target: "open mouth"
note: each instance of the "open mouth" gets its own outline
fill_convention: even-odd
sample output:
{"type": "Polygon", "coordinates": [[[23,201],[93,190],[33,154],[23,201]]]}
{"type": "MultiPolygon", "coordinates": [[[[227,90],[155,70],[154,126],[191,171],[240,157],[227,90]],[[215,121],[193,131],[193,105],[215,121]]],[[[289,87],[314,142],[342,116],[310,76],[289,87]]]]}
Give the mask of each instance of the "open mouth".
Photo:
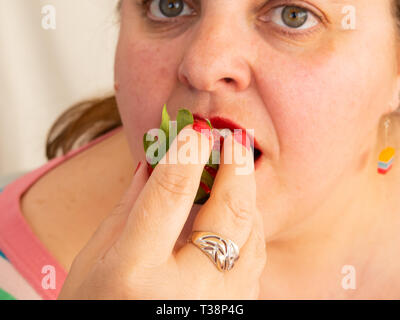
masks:
{"type": "MultiPolygon", "coordinates": [[[[241,132],[246,132],[246,130],[227,118],[219,117],[213,117],[209,119],[214,129],[230,129],[233,133],[235,129],[239,129],[243,131],[241,132]]],[[[251,138],[254,138],[249,140],[254,142],[254,146],[250,146],[253,148],[254,161],[257,162],[257,160],[261,157],[262,153],[262,152],[258,146],[256,139],[253,137],[251,138]]],[[[194,119],[205,120],[203,117],[197,114],[193,114],[194,119]]]]}
{"type": "Polygon", "coordinates": [[[255,148],[254,149],[254,160],[255,162],[260,158],[262,153],[261,152],[259,149],[255,148]]]}

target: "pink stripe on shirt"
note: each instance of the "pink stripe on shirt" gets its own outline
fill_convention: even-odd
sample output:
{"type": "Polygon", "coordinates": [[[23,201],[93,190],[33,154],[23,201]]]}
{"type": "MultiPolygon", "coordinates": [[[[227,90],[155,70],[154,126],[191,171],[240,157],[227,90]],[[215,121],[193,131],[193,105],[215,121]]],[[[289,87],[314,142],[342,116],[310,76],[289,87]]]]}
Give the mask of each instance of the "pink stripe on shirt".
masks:
{"type": "MultiPolygon", "coordinates": [[[[58,296],[67,275],[64,269],[48,251],[32,231],[22,215],[20,204],[21,196],[38,180],[49,171],[87,149],[119,131],[123,127],[119,127],[77,149],[72,151],[65,155],[55,158],[33,171],[21,177],[12,183],[6,186],[2,193],[0,193],[0,250],[4,253],[11,264],[43,299],[56,299],[58,296]],[[55,288],[46,289],[47,277],[52,267],[55,272],[55,288]],[[45,267],[51,265],[50,269],[45,267]]],[[[3,277],[1,270],[0,268],[0,277],[3,277]]]]}

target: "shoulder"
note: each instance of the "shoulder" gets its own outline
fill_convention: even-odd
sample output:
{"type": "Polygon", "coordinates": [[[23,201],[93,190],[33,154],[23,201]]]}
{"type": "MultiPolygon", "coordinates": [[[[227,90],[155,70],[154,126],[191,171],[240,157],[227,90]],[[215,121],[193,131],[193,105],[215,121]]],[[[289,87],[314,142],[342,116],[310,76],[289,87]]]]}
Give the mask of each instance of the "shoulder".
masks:
{"type": "Polygon", "coordinates": [[[31,185],[29,189],[24,194],[21,200],[21,204],[26,214],[33,205],[38,203],[38,199],[45,199],[47,204],[54,202],[62,203],[65,200],[76,200],[76,198],[72,195],[78,191],[83,191],[88,197],[91,188],[95,188],[98,181],[99,176],[104,175],[105,170],[108,166],[109,171],[113,171],[109,163],[113,157],[118,157],[126,152],[127,144],[122,129],[114,134],[108,135],[105,139],[102,136],[100,141],[94,141],[66,155],[59,164],[47,172],[31,185]]]}
{"type": "Polygon", "coordinates": [[[133,164],[126,139],[123,133],[119,132],[68,159],[48,172],[34,183],[23,195],[20,202],[23,217],[40,241],[63,267],[68,270],[73,259],[87,241],[102,219],[109,213],[128,185],[130,177],[121,175],[128,170],[132,171],[133,164]]]}

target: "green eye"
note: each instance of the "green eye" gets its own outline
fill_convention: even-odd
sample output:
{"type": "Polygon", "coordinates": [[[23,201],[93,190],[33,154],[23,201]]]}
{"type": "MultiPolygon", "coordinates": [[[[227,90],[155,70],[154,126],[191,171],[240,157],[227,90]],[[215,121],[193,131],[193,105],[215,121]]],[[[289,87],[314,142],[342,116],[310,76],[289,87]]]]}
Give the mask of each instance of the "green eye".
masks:
{"type": "Polygon", "coordinates": [[[294,29],[308,30],[320,24],[321,20],[318,15],[311,10],[302,7],[296,6],[280,6],[271,9],[266,15],[260,18],[261,21],[267,22],[271,22],[287,30],[294,29]]]}
{"type": "Polygon", "coordinates": [[[292,28],[298,28],[302,26],[307,20],[308,16],[308,14],[307,10],[299,7],[293,6],[287,6],[283,8],[281,18],[282,16],[282,21],[288,26],[292,28]]]}
{"type": "Polygon", "coordinates": [[[159,3],[159,8],[162,14],[166,16],[167,17],[175,17],[182,13],[184,6],[184,2],[181,0],[160,0],[159,3]]]}

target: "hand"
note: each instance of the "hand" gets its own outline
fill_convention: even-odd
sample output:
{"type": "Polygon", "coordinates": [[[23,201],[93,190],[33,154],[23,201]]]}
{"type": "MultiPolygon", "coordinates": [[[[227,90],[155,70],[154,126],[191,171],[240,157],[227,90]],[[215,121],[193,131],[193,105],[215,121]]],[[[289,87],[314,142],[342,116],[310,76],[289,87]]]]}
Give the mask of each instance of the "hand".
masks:
{"type": "MultiPolygon", "coordinates": [[[[145,165],[141,165],[127,191],[119,204],[103,222],[88,243],[76,257],[58,299],[257,299],[259,292],[259,279],[265,266],[266,255],[262,217],[256,208],[256,189],[253,158],[251,152],[246,152],[246,165],[251,167],[251,174],[237,175],[235,170],[243,165],[223,163],[224,153],[245,148],[230,135],[225,139],[220,166],[209,200],[201,207],[193,223],[193,230],[213,232],[236,243],[240,250],[240,257],[230,271],[220,272],[205,253],[191,243],[187,243],[175,252],[174,247],[191,210],[198,187],[203,168],[211,153],[212,141],[200,144],[199,151],[200,159],[197,164],[158,164],[149,179],[145,165]]],[[[179,152],[183,150],[182,135],[195,139],[208,139],[189,125],[181,131],[173,143],[179,152]]],[[[166,154],[172,153],[173,147],[166,154]]]]}

